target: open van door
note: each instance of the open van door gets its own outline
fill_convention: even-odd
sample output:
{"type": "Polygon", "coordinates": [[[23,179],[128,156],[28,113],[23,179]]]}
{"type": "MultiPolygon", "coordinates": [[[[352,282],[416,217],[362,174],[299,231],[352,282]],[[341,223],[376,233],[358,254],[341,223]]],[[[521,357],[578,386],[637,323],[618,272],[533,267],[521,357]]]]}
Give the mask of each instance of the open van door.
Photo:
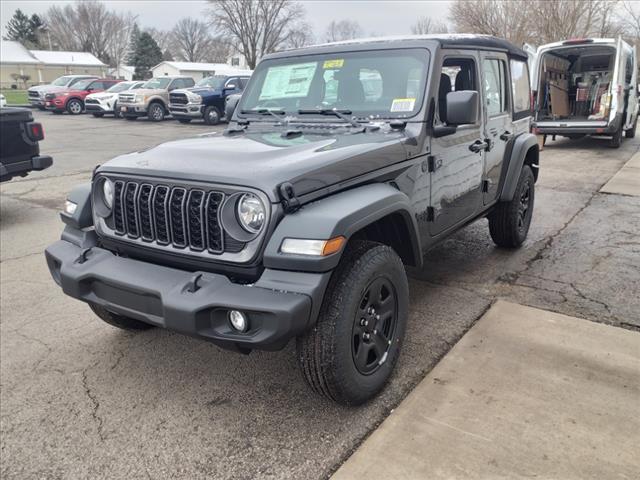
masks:
{"type": "Polygon", "coordinates": [[[528,65],[530,77],[530,82],[532,90],[534,89],[534,85],[536,85],[534,82],[534,76],[535,78],[534,72],[535,62],[537,58],[537,49],[533,46],[527,43],[524,43],[522,49],[527,53],[528,59],[528,65]]]}
{"type": "MultiPolygon", "coordinates": [[[[622,112],[624,101],[624,97],[625,93],[623,89],[625,82],[625,66],[624,43],[621,36],[618,36],[616,44],[616,53],[613,73],[609,90],[609,94],[611,95],[609,119],[611,121],[617,112],[622,112]]],[[[625,124],[625,118],[621,121],[625,124]]]]}
{"type": "Polygon", "coordinates": [[[630,82],[629,84],[624,87],[628,89],[627,117],[626,116],[624,129],[627,131],[626,136],[631,139],[635,134],[635,130],[638,113],[638,68],[637,49],[634,44],[631,48],[632,61],[631,64],[633,69],[630,82]]]}

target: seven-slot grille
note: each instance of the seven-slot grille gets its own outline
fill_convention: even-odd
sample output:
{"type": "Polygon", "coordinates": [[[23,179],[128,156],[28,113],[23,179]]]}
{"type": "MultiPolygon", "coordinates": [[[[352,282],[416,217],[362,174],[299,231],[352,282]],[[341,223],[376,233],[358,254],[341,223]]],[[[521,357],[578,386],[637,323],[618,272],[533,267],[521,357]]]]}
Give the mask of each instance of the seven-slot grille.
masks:
{"type": "Polygon", "coordinates": [[[179,93],[170,93],[170,103],[173,104],[179,104],[184,105],[189,103],[187,95],[185,93],[181,93],[177,92],[179,93]]]}
{"type": "Polygon", "coordinates": [[[113,223],[116,234],[135,239],[139,238],[146,242],[154,242],[160,245],[170,245],[176,248],[220,253],[224,251],[224,236],[218,214],[225,195],[221,192],[200,190],[196,188],[189,189],[177,186],[156,185],[120,180],[115,180],[114,186],[113,223]]]}

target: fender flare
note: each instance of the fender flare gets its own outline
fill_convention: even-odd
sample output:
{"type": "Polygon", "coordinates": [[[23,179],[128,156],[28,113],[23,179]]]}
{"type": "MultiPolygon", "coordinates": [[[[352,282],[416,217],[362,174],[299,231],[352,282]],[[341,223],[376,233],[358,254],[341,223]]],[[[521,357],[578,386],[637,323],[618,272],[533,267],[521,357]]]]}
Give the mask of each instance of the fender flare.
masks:
{"type": "MultiPolygon", "coordinates": [[[[507,202],[512,200],[514,195],[517,184],[527,153],[531,148],[535,148],[536,152],[539,152],[538,142],[536,136],[530,133],[524,133],[515,138],[510,150],[507,151],[508,156],[508,164],[499,199],[500,201],[507,202]]],[[[535,165],[537,168],[537,161],[535,165]]]]}
{"type": "Polygon", "coordinates": [[[349,239],[363,228],[390,214],[400,214],[406,225],[413,255],[417,263],[421,264],[422,258],[420,241],[417,224],[409,198],[402,192],[387,184],[380,183],[367,185],[341,192],[306,205],[294,213],[286,215],[275,229],[266,246],[263,261],[265,267],[269,268],[313,272],[325,272],[335,268],[338,264],[344,249],[326,257],[319,257],[281,253],[280,248],[285,238],[317,239],[325,240],[342,235],[349,239]]]}

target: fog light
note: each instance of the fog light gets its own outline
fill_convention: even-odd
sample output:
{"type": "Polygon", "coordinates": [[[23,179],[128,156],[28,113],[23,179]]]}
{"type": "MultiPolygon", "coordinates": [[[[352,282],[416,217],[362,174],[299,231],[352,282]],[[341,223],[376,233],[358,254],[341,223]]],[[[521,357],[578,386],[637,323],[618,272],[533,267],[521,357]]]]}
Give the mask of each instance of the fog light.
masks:
{"type": "Polygon", "coordinates": [[[77,204],[69,200],[66,200],[65,203],[64,208],[64,212],[69,215],[73,215],[75,212],[77,208],[77,204]]]}
{"type": "Polygon", "coordinates": [[[248,328],[248,321],[247,316],[243,313],[239,311],[235,310],[230,310],[228,316],[229,320],[231,324],[234,329],[240,332],[245,332],[248,328]]]}

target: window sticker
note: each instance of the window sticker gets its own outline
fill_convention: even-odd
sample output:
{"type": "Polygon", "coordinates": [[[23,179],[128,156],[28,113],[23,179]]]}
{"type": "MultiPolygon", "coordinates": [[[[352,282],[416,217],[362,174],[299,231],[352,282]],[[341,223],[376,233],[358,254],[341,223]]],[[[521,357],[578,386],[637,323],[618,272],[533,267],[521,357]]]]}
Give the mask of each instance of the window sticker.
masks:
{"type": "Polygon", "coordinates": [[[397,98],[393,100],[392,105],[390,111],[393,112],[409,112],[413,111],[415,105],[416,99],[414,98],[397,98]]]}
{"type": "Polygon", "coordinates": [[[342,68],[344,64],[344,59],[334,59],[332,60],[328,60],[324,61],[323,68],[324,69],[333,69],[342,68]]]}
{"type": "Polygon", "coordinates": [[[314,76],[317,66],[316,62],[299,64],[270,67],[265,78],[260,95],[259,100],[266,100],[279,98],[302,97],[307,96],[311,82],[314,76]]]}

